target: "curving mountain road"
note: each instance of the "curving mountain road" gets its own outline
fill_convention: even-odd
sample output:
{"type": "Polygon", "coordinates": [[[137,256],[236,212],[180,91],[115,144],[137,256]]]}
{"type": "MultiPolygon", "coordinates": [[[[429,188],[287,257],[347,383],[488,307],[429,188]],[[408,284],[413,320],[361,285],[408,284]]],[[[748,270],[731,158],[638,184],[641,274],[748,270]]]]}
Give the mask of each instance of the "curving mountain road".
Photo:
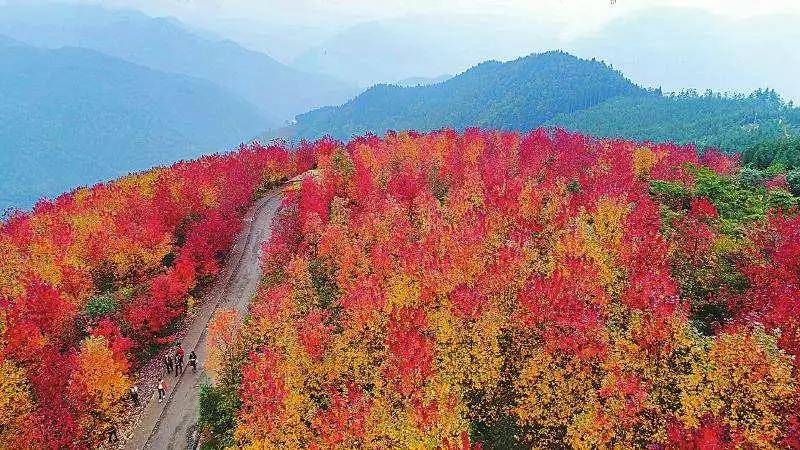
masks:
{"type": "Polygon", "coordinates": [[[198,358],[198,371],[194,375],[189,368],[179,378],[165,373],[164,378],[168,384],[166,402],[158,403],[155,396],[142,400],[146,402],[141,418],[132,437],[124,447],[128,449],[183,449],[192,448],[198,415],[199,393],[200,382],[209,377],[204,371],[206,354],[205,336],[208,322],[218,308],[234,308],[243,316],[258,286],[261,276],[259,255],[262,244],[270,235],[272,220],[280,204],[280,193],[276,190],[259,200],[246,215],[244,232],[240,234],[222,272],[212,289],[206,297],[184,337],[180,340],[187,355],[194,348],[198,358]]]}

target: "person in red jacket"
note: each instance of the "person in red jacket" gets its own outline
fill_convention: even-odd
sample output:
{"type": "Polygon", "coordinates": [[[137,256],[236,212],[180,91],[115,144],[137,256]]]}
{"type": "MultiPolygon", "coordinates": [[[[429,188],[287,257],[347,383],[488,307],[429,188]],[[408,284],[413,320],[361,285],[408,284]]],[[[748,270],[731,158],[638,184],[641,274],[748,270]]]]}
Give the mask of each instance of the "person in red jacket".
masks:
{"type": "Polygon", "coordinates": [[[165,397],[165,392],[167,388],[167,384],[163,378],[159,381],[159,382],[157,386],[158,396],[158,401],[160,404],[165,397]]]}

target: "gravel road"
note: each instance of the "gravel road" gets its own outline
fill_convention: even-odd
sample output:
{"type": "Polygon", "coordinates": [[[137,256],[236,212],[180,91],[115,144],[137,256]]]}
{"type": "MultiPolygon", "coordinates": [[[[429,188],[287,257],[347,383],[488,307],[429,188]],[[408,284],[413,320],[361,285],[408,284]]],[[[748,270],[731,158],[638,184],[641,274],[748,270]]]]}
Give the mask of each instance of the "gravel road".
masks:
{"type": "Polygon", "coordinates": [[[204,371],[206,354],[205,337],[208,322],[218,308],[235,308],[240,315],[244,314],[261,278],[260,255],[261,244],[270,236],[272,220],[280,204],[281,196],[276,191],[258,201],[250,210],[245,218],[244,231],[238,238],[222,272],[213,288],[206,296],[184,336],[180,340],[187,356],[194,348],[198,358],[198,371],[194,375],[189,368],[178,379],[174,375],[163,375],[168,385],[166,402],[158,403],[154,395],[142,399],[146,404],[130,439],[125,445],[125,449],[183,449],[192,448],[193,435],[198,416],[199,388],[201,381],[209,377],[204,371]]]}

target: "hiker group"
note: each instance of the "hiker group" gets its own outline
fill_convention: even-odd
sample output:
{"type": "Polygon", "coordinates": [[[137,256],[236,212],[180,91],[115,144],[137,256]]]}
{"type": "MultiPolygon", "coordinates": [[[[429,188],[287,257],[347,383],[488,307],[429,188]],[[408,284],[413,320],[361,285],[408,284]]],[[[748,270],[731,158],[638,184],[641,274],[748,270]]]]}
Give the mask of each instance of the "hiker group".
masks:
{"type": "MultiPolygon", "coordinates": [[[[169,351],[163,356],[163,361],[167,373],[170,374],[174,373],[177,378],[186,371],[184,364],[185,351],[179,343],[173,351],[169,351]]],[[[164,377],[160,377],[156,387],[158,398],[158,402],[162,403],[166,397],[166,392],[168,385],[164,377]]],[[[108,437],[108,444],[114,444],[119,443],[119,437],[116,424],[110,424],[105,431],[108,437]]],[[[129,397],[134,407],[140,407],[139,387],[134,383],[129,390],[129,397]]],[[[197,356],[195,352],[191,351],[188,356],[188,367],[191,367],[193,373],[197,372],[197,356]]]]}
{"type": "MultiPolygon", "coordinates": [[[[164,355],[164,364],[167,374],[172,374],[173,372],[177,378],[184,373],[186,369],[184,363],[185,351],[179,343],[174,352],[169,352],[164,355]]],[[[159,404],[164,400],[167,387],[166,381],[162,378],[161,378],[157,386],[158,398],[159,404]]],[[[197,368],[197,357],[195,352],[191,351],[188,357],[188,366],[192,368],[192,372],[196,374],[197,368]]]]}
{"type": "MultiPolygon", "coordinates": [[[[178,345],[174,353],[172,354],[168,353],[164,355],[164,363],[167,373],[170,374],[174,373],[176,377],[177,377],[184,373],[186,368],[184,365],[184,361],[185,353],[181,345],[178,345]]],[[[191,351],[188,357],[188,366],[192,368],[193,373],[195,373],[197,369],[197,357],[194,351],[191,351]]]]}
{"type": "MultiPolygon", "coordinates": [[[[186,369],[184,365],[185,351],[179,343],[174,351],[167,352],[163,357],[163,361],[167,374],[173,374],[177,377],[184,373],[186,369]]],[[[158,398],[160,404],[165,398],[168,385],[164,377],[160,377],[156,387],[158,398]]],[[[135,385],[130,388],[130,399],[137,408],[140,404],[138,386],[135,385]]],[[[195,352],[191,351],[188,357],[188,367],[191,367],[193,373],[197,372],[197,356],[195,352]]]]}

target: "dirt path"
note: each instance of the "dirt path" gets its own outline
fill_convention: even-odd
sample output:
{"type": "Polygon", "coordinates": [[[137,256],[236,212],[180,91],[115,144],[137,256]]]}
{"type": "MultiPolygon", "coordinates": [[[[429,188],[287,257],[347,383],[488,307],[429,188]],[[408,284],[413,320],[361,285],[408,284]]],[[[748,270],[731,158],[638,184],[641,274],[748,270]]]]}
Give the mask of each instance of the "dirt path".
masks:
{"type": "MultiPolygon", "coordinates": [[[[216,283],[205,299],[186,333],[180,340],[187,355],[194,348],[198,358],[198,370],[195,374],[189,369],[179,376],[165,374],[164,378],[168,384],[166,402],[159,403],[154,395],[148,393],[142,413],[131,438],[126,444],[125,449],[183,449],[192,448],[198,415],[199,391],[200,382],[209,377],[204,371],[206,354],[205,338],[207,323],[218,308],[234,308],[242,315],[246,310],[249,302],[256,290],[261,276],[259,259],[261,243],[269,237],[272,220],[280,203],[279,191],[274,191],[257,202],[246,215],[244,231],[238,238],[223,270],[216,283]]],[[[156,370],[163,370],[155,363],[156,370]]]]}

